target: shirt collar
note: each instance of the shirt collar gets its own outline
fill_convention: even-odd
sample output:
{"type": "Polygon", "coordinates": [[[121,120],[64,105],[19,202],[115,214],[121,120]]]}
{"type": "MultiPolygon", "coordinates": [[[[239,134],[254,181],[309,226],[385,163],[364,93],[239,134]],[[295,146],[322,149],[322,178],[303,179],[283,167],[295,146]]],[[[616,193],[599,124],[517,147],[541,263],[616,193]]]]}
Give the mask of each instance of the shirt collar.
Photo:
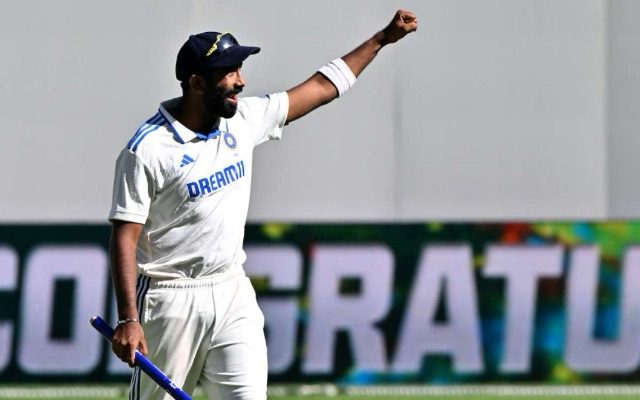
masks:
{"type": "Polygon", "coordinates": [[[173,99],[162,102],[159,107],[159,112],[162,114],[169,124],[170,128],[179,142],[183,144],[196,139],[206,140],[216,138],[220,133],[218,128],[215,129],[207,135],[192,131],[177,120],[167,111],[167,108],[171,109],[177,105],[181,98],[175,98],[173,99]]]}

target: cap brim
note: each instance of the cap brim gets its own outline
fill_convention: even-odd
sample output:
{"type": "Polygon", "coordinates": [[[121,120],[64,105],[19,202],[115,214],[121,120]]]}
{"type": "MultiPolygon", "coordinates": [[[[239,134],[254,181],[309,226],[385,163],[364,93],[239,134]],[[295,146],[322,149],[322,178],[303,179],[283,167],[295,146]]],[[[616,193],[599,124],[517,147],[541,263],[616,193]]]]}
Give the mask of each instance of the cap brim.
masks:
{"type": "Polygon", "coordinates": [[[235,45],[226,49],[222,55],[208,60],[204,66],[212,68],[219,67],[227,67],[241,64],[243,62],[251,55],[258,53],[261,49],[258,47],[235,45]]]}

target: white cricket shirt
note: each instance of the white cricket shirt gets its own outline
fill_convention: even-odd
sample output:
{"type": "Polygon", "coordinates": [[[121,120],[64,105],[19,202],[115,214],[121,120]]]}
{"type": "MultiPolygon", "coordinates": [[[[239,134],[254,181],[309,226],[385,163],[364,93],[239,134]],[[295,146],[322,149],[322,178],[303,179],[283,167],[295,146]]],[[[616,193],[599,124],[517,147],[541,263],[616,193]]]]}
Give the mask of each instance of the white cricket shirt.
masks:
{"type": "Polygon", "coordinates": [[[108,219],[144,224],[136,253],[139,272],[154,278],[178,278],[207,276],[244,262],[246,257],[242,247],[249,202],[253,147],[265,141],[280,138],[288,110],[288,94],[282,92],[267,96],[239,98],[237,113],[230,119],[222,119],[218,131],[205,136],[189,130],[167,112],[179,99],[174,99],[162,103],[157,114],[143,124],[121,152],[116,163],[112,205],[108,219]]]}

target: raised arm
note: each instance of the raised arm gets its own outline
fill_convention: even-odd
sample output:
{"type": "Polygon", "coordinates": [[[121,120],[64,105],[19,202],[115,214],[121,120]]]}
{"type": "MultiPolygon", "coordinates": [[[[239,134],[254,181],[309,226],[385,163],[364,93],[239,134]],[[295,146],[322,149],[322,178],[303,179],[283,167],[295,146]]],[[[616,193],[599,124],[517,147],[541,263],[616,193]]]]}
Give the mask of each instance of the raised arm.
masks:
{"type": "MultiPolygon", "coordinates": [[[[366,67],[375,57],[381,48],[388,44],[395,43],[409,33],[415,31],[418,23],[417,18],[413,13],[405,10],[398,10],[389,24],[383,29],[349,53],[341,58],[341,59],[356,79],[366,67]]],[[[287,123],[294,121],[320,106],[330,102],[338,96],[338,90],[336,83],[332,83],[332,78],[325,75],[320,72],[316,72],[309,79],[287,91],[289,98],[289,106],[287,123]]],[[[340,74],[339,67],[336,73],[340,74]]],[[[338,82],[338,86],[343,86],[338,82]]]]}

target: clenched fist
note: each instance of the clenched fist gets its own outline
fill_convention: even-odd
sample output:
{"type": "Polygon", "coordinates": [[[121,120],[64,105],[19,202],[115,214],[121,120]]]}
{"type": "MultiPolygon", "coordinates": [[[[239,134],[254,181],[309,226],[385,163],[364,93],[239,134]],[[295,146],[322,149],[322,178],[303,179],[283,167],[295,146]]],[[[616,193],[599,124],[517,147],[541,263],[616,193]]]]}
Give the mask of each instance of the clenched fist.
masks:
{"type": "Polygon", "coordinates": [[[408,34],[417,30],[418,22],[416,15],[409,11],[403,10],[398,10],[391,21],[383,31],[385,44],[394,43],[401,39],[408,34]]]}

